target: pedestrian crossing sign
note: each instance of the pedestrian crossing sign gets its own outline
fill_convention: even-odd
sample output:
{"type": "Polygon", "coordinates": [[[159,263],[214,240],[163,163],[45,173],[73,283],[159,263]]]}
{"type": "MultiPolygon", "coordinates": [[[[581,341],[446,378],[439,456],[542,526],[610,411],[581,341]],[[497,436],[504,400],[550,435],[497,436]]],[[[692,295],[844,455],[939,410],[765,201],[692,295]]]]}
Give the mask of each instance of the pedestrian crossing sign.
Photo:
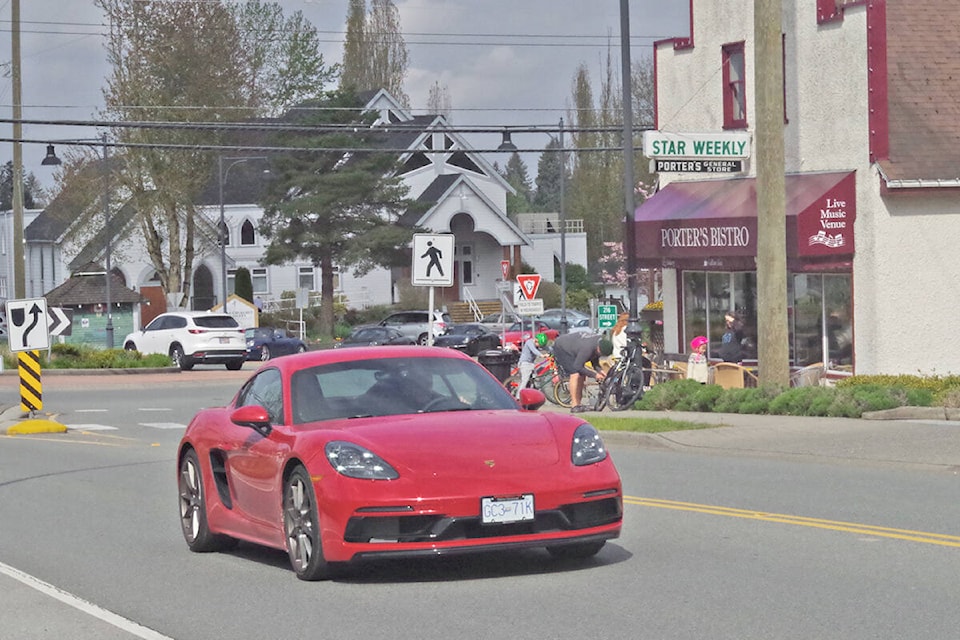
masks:
{"type": "Polygon", "coordinates": [[[453,285],[454,245],[454,236],[450,234],[414,234],[413,240],[412,263],[412,285],[417,286],[435,286],[448,287],[453,285]]]}

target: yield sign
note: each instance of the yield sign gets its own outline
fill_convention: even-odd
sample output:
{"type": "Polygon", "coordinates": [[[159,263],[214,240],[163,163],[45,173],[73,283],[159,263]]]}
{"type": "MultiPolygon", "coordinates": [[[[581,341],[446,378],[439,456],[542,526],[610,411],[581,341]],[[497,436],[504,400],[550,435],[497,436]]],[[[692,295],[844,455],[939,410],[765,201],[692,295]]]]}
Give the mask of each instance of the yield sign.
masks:
{"type": "Polygon", "coordinates": [[[541,274],[519,274],[517,277],[517,281],[520,286],[520,290],[524,298],[528,300],[533,300],[535,297],[541,282],[541,274]]]}

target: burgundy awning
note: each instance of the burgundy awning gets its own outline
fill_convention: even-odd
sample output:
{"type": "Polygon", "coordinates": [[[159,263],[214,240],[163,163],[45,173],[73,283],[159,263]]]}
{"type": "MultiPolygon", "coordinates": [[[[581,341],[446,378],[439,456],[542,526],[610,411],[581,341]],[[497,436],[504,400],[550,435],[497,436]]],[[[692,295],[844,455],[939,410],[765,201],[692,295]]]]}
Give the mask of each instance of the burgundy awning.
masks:
{"type": "MultiPolygon", "coordinates": [[[[739,178],[727,180],[707,180],[671,183],[643,203],[635,212],[635,231],[638,265],[646,267],[715,268],[753,268],[755,264],[757,219],[756,178],[739,178]]],[[[856,215],[856,187],[855,172],[843,172],[791,174],[786,176],[786,212],[787,256],[795,261],[830,262],[849,262],[854,252],[854,223],[856,215]]]]}

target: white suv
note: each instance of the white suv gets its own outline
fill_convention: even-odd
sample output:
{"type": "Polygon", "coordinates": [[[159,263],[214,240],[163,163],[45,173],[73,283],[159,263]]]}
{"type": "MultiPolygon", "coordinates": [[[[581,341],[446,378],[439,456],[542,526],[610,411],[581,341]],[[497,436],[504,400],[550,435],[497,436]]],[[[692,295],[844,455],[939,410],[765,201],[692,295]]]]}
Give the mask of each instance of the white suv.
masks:
{"type": "Polygon", "coordinates": [[[177,311],[162,314],[153,319],[144,329],[127,335],[123,341],[124,349],[138,351],[144,354],[167,354],[181,370],[189,370],[196,364],[224,364],[228,370],[240,370],[247,356],[244,330],[234,318],[228,314],[197,311],[177,311]]]}

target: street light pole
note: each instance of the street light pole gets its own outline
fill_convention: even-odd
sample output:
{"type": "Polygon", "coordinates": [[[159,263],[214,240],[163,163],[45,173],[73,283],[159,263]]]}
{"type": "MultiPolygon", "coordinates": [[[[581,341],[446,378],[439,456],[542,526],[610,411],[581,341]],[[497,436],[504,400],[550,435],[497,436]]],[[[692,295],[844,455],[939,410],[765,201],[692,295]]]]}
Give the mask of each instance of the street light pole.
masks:
{"type": "Polygon", "coordinates": [[[634,164],[633,127],[629,11],[629,0],[620,0],[622,97],[623,109],[624,196],[625,200],[624,243],[628,279],[629,317],[627,329],[628,336],[640,337],[642,330],[639,320],[637,285],[637,261],[634,217],[635,213],[634,192],[634,164]]]}
{"type": "Polygon", "coordinates": [[[561,265],[560,266],[561,305],[560,334],[566,334],[568,330],[567,309],[567,297],[566,292],[567,288],[566,275],[566,226],[565,203],[565,165],[566,157],[564,147],[564,122],[562,117],[559,123],[560,169],[560,179],[559,184],[560,204],[559,208],[561,265]]]}
{"type": "Polygon", "coordinates": [[[220,242],[221,256],[221,278],[223,311],[226,311],[227,293],[227,285],[226,246],[229,236],[225,221],[224,185],[230,170],[235,166],[250,160],[266,160],[267,156],[226,157],[218,155],[218,187],[219,209],[219,223],[218,234],[220,242]],[[224,170],[224,160],[232,161],[224,170]]]}
{"type": "Polygon", "coordinates": [[[106,349],[114,349],[114,328],[112,318],[112,307],[111,288],[112,272],[111,257],[112,235],[110,209],[110,184],[108,163],[109,161],[107,141],[107,135],[105,131],[102,135],[103,170],[103,205],[106,248],[105,246],[105,276],[106,320],[105,335],[106,349]]]}

